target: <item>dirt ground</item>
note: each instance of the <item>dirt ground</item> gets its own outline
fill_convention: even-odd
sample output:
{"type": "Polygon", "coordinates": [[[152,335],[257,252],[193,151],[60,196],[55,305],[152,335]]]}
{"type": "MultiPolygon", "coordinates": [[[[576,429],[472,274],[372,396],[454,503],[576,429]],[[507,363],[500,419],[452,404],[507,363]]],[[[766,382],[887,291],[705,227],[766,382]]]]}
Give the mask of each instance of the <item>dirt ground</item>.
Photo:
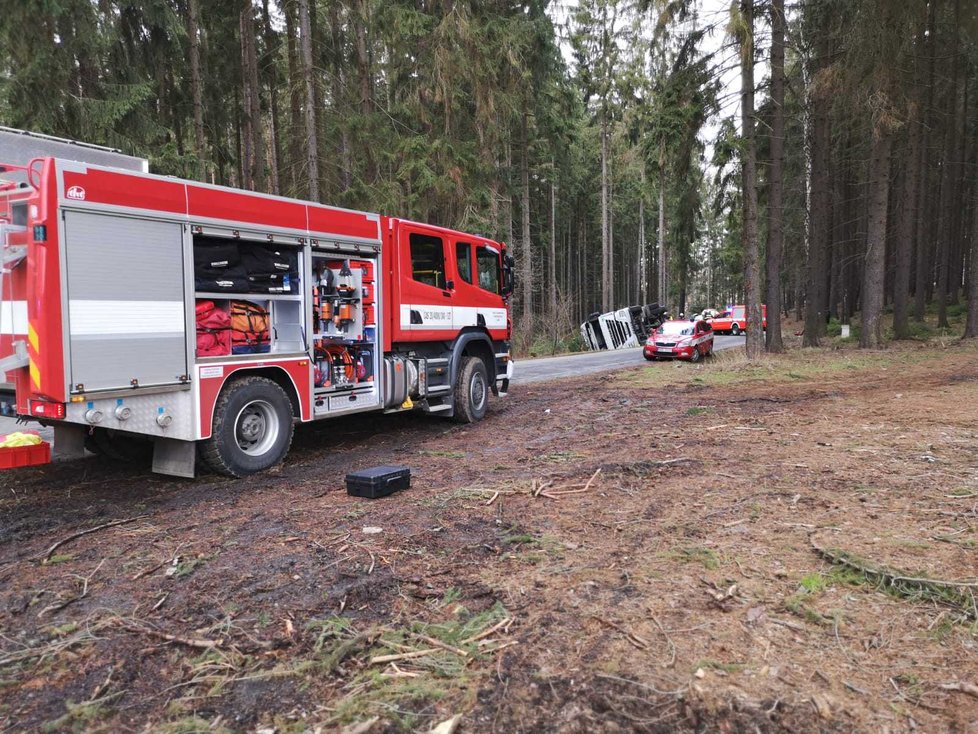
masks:
{"type": "Polygon", "coordinates": [[[652,364],[612,374],[515,389],[482,423],[467,427],[409,414],[301,427],[285,465],[249,479],[172,479],[95,459],[0,474],[0,731],[193,731],[370,732],[425,731],[460,713],[459,732],[885,731],[978,732],[978,609],[974,598],[978,537],[975,402],[978,397],[978,347],[930,341],[868,354],[854,350],[799,351],[752,367],[737,355],[720,355],[700,365],[652,364]],[[408,464],[414,475],[409,491],[373,501],[346,496],[346,472],[380,464],[408,464]]]}

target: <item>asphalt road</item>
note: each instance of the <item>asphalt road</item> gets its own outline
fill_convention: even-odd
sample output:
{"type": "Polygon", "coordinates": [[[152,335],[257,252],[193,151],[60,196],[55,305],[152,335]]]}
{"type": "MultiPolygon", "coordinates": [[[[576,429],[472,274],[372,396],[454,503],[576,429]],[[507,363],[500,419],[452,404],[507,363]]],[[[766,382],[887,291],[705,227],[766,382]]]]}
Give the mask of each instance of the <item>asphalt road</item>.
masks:
{"type": "MultiPolygon", "coordinates": [[[[515,372],[512,383],[516,385],[547,381],[562,378],[602,372],[647,364],[641,353],[641,347],[627,349],[579,353],[554,357],[520,360],[515,362],[515,372]]],[[[714,351],[718,351],[744,345],[746,339],[742,336],[715,335],[714,351]]]]}

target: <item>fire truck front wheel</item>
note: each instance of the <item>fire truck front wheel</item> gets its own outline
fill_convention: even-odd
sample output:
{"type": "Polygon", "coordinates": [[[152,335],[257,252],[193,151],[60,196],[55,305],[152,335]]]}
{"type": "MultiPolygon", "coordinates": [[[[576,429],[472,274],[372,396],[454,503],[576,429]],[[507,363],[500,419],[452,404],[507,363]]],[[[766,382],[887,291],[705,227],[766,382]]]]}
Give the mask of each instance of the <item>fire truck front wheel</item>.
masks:
{"type": "Polygon", "coordinates": [[[201,457],[211,470],[225,475],[239,477],[256,473],[272,467],[283,459],[290,447],[293,434],[293,417],[290,401],[284,390],[277,383],[262,377],[247,377],[225,385],[215,407],[212,436],[201,444],[201,457]]]}
{"type": "Polygon", "coordinates": [[[476,357],[467,356],[462,358],[454,391],[454,419],[461,423],[473,423],[483,418],[487,410],[489,395],[488,373],[484,361],[476,357]]]}

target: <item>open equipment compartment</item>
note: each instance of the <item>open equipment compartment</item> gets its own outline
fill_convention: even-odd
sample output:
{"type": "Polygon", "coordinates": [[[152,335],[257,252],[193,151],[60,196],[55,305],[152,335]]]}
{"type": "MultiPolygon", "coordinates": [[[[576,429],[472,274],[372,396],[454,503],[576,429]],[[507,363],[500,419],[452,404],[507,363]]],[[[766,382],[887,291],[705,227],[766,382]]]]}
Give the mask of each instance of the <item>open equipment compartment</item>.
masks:
{"type": "Polygon", "coordinates": [[[193,235],[194,285],[198,316],[198,361],[265,354],[288,355],[305,354],[306,350],[303,325],[302,248],[298,246],[251,238],[225,237],[209,233],[193,235]],[[209,301],[215,305],[213,311],[227,313],[228,345],[224,348],[220,313],[201,316],[209,301]]]}
{"type": "Polygon", "coordinates": [[[311,333],[314,362],[314,411],[317,415],[355,410],[381,402],[377,379],[380,356],[378,352],[378,330],[376,318],[377,260],[360,255],[352,256],[348,253],[324,253],[313,250],[311,265],[311,333]]]}

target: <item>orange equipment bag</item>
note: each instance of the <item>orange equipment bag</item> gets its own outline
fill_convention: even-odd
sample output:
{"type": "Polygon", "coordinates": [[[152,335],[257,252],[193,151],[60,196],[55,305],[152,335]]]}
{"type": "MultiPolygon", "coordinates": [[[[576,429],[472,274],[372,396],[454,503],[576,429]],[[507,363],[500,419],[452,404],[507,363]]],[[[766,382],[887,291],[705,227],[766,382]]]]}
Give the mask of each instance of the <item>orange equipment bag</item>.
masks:
{"type": "Polygon", "coordinates": [[[270,339],[269,316],[268,310],[257,304],[249,301],[230,301],[231,350],[233,354],[265,353],[270,351],[270,339]]]}

